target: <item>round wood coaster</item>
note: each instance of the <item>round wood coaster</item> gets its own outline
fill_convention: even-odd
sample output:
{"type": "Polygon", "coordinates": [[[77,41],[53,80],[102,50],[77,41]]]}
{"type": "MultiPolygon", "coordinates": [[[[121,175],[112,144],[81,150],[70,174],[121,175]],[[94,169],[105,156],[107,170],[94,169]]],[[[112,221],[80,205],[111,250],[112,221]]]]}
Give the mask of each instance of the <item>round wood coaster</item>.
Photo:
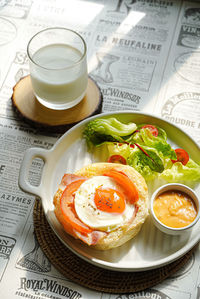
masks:
{"type": "Polygon", "coordinates": [[[50,109],[46,107],[39,103],[34,94],[31,83],[30,74],[29,76],[24,77],[15,85],[13,89],[13,93],[11,98],[13,106],[23,120],[36,127],[43,128],[60,129],[58,130],[66,129],[86,118],[101,112],[102,106],[102,102],[103,98],[100,89],[94,80],[89,77],[88,80],[88,84],[86,94],[82,101],[75,106],[71,108],[63,110],[56,110],[50,109]]]}
{"type": "Polygon", "coordinates": [[[67,278],[72,281],[85,287],[98,291],[109,293],[132,293],[147,289],[160,283],[165,279],[176,272],[187,263],[195,248],[191,250],[181,258],[169,264],[159,268],[151,270],[138,272],[123,272],[113,271],[101,268],[87,262],[78,257],[61,242],[52,230],[45,217],[42,206],[41,201],[36,198],[33,215],[35,234],[41,248],[54,267],[67,278]]]}

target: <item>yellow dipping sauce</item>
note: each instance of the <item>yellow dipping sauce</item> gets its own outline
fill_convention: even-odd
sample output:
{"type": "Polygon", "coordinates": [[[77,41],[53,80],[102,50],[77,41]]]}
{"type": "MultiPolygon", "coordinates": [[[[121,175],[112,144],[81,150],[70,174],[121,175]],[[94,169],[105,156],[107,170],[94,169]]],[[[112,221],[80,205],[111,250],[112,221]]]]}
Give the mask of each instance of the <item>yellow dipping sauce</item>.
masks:
{"type": "Polygon", "coordinates": [[[170,227],[175,228],[179,228],[187,226],[191,223],[193,222],[197,215],[197,211],[196,206],[194,202],[189,195],[180,191],[177,191],[173,190],[171,191],[167,191],[162,193],[154,200],[153,209],[156,216],[159,220],[161,222],[167,226],[170,227]]]}

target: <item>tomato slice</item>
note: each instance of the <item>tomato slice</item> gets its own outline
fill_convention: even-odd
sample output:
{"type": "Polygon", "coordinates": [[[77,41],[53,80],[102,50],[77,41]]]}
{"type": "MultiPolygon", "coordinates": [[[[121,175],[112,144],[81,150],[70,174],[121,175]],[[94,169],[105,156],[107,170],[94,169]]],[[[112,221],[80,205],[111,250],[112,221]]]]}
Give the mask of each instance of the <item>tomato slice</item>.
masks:
{"type": "Polygon", "coordinates": [[[135,185],[127,175],[122,172],[114,170],[110,170],[106,172],[103,175],[111,177],[116,180],[116,182],[124,188],[125,193],[127,196],[130,203],[135,203],[139,198],[138,190],[137,189],[135,185]]]}
{"type": "Polygon", "coordinates": [[[61,209],[64,219],[70,227],[74,229],[83,234],[87,234],[93,231],[92,230],[86,225],[82,222],[80,221],[77,215],[75,210],[74,203],[73,195],[74,193],[86,179],[84,178],[82,179],[81,179],[74,181],[68,185],[66,187],[62,194],[60,201],[61,209]]]}
{"type": "Polygon", "coordinates": [[[126,163],[127,165],[126,160],[123,156],[119,155],[111,155],[108,160],[109,163],[118,163],[126,165],[126,163]]]}
{"type": "Polygon", "coordinates": [[[148,124],[146,125],[145,125],[141,128],[148,128],[154,137],[157,137],[158,135],[158,130],[155,126],[148,124]]]}
{"type": "Polygon", "coordinates": [[[179,148],[177,148],[176,150],[175,148],[176,157],[177,155],[177,160],[172,160],[173,163],[178,162],[180,162],[184,165],[186,165],[189,160],[189,156],[187,152],[183,149],[179,148]]]}

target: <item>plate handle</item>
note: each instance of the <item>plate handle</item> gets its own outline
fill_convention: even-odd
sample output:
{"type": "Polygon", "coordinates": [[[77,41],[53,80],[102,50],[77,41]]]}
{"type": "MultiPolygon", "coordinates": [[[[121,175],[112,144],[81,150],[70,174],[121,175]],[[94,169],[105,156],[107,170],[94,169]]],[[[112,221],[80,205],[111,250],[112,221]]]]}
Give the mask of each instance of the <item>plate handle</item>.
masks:
{"type": "Polygon", "coordinates": [[[41,149],[43,148],[31,148],[27,150],[26,150],[22,161],[19,173],[19,177],[18,182],[20,188],[24,191],[37,196],[41,197],[41,189],[42,191],[41,185],[42,177],[44,169],[44,167],[43,166],[40,183],[38,186],[33,186],[28,180],[29,171],[32,161],[36,158],[41,158],[45,165],[49,152],[49,150],[41,149]]]}

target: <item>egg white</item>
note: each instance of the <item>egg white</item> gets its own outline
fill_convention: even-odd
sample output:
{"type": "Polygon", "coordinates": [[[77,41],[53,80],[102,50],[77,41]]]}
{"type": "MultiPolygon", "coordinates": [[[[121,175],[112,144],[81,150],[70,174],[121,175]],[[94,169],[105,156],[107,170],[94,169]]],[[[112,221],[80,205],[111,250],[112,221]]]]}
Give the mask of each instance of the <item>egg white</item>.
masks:
{"type": "Polygon", "coordinates": [[[122,192],[121,187],[116,183],[114,179],[106,176],[95,176],[82,183],[78,190],[76,191],[74,200],[75,208],[77,214],[81,221],[92,228],[108,232],[113,230],[121,226],[126,222],[130,220],[133,215],[136,207],[132,204],[130,204],[126,201],[125,209],[122,214],[116,213],[110,213],[99,210],[96,206],[94,200],[94,196],[97,188],[101,187],[104,189],[111,188],[122,192]]]}

